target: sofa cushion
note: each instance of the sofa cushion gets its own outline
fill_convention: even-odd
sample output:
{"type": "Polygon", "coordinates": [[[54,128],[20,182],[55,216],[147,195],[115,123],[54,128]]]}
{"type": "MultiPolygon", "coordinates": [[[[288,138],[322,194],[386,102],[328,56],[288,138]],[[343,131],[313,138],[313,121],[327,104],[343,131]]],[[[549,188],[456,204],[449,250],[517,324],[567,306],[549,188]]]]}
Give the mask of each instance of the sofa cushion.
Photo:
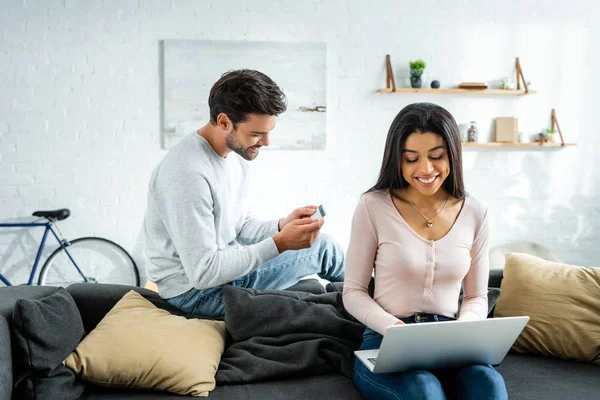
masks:
{"type": "Polygon", "coordinates": [[[509,353],[500,365],[496,367],[504,379],[510,400],[586,400],[597,399],[600,373],[598,366],[592,364],[568,361],[552,358],[525,354],[509,353]]]}
{"type": "Polygon", "coordinates": [[[12,394],[12,363],[11,336],[10,327],[5,316],[0,315],[0,399],[10,399],[12,394]]]}
{"type": "MultiPolygon", "coordinates": [[[[339,374],[323,374],[309,377],[243,384],[217,386],[209,395],[209,400],[246,400],[250,399],[273,400],[339,399],[348,400],[362,400],[363,398],[355,388],[352,380],[339,374]]],[[[176,400],[187,399],[191,397],[172,394],[165,392],[156,392],[127,389],[113,389],[93,386],[80,400],[148,400],[153,399],[176,400]]]]}
{"type": "Polygon", "coordinates": [[[157,293],[147,289],[127,285],[111,284],[81,283],[76,283],[67,287],[67,291],[71,294],[80,312],[86,332],[91,332],[105,316],[125,294],[132,290],[136,291],[147,300],[156,306],[157,308],[165,310],[174,315],[185,316],[183,312],[162,299],[157,293]]]}
{"type": "Polygon", "coordinates": [[[531,255],[513,253],[507,255],[503,281],[501,285],[502,293],[495,310],[495,317],[529,316],[530,320],[513,346],[513,350],[520,353],[530,353],[600,364],[600,269],[581,267],[547,261],[531,255]]]}
{"type": "MultiPolygon", "coordinates": [[[[101,320],[128,291],[133,290],[137,292],[157,307],[157,308],[165,310],[172,314],[182,316],[186,318],[198,318],[195,316],[186,314],[160,297],[158,293],[149,289],[127,285],[113,284],[81,283],[76,283],[67,287],[67,289],[74,299],[80,311],[86,332],[91,332],[101,320]]],[[[285,290],[309,292],[316,294],[324,293],[326,289],[315,279],[304,279],[285,290]]],[[[2,306],[0,297],[0,306],[2,306]]]]}
{"type": "Polygon", "coordinates": [[[85,333],[79,312],[70,294],[64,288],[55,288],[53,293],[40,299],[20,299],[16,301],[12,317],[12,329],[14,344],[13,360],[15,365],[14,374],[15,396],[20,399],[77,399],[83,393],[84,387],[83,383],[78,380],[73,372],[63,366],[61,362],[77,345],[85,333]]]}
{"type": "Polygon", "coordinates": [[[489,272],[488,287],[491,287],[500,288],[502,279],[503,279],[503,269],[498,269],[500,270],[490,270],[489,272]]]}
{"type": "Polygon", "coordinates": [[[0,399],[10,399],[13,388],[12,353],[12,348],[13,344],[10,337],[11,335],[12,316],[15,304],[20,299],[41,299],[52,293],[57,289],[54,287],[17,285],[19,286],[2,287],[0,290],[0,343],[0,367],[0,399]]]}
{"type": "Polygon", "coordinates": [[[206,396],[215,387],[215,375],[225,344],[225,328],[223,322],[197,319],[188,319],[171,314],[167,311],[159,309],[139,294],[132,290],[125,295],[64,361],[65,365],[80,374],[84,380],[101,385],[162,390],[180,394],[190,394],[194,396],[206,396]]]}
{"type": "Polygon", "coordinates": [[[46,297],[55,292],[57,288],[49,286],[36,286],[18,285],[20,286],[0,287],[0,315],[5,316],[10,324],[16,302],[20,299],[41,299],[46,297]]]}

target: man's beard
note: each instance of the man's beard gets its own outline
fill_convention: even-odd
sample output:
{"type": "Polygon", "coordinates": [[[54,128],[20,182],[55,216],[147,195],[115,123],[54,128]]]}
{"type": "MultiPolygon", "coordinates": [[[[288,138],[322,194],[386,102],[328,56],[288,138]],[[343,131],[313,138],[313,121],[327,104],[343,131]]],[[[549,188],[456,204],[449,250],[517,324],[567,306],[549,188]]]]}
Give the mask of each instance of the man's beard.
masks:
{"type": "Polygon", "coordinates": [[[240,156],[246,160],[250,161],[254,159],[258,154],[258,152],[251,152],[250,149],[253,148],[259,148],[260,146],[245,147],[239,140],[236,135],[235,128],[232,132],[227,135],[226,140],[226,146],[240,156]]]}

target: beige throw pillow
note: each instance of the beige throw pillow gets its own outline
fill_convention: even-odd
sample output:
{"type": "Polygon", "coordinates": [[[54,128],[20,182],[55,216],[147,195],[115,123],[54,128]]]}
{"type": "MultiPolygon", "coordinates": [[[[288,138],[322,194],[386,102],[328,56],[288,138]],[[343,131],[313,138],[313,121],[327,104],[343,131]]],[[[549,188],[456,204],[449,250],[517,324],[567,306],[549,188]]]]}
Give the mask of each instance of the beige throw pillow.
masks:
{"type": "Polygon", "coordinates": [[[73,352],[63,361],[64,365],[73,370],[85,380],[99,385],[162,390],[184,395],[205,396],[215,387],[215,376],[225,344],[225,329],[224,322],[184,318],[159,309],[135,291],[129,291],[106,315],[94,330],[85,337],[73,352]]]}
{"type": "Polygon", "coordinates": [[[575,266],[552,262],[530,255],[513,253],[507,255],[504,276],[501,286],[502,293],[496,305],[494,317],[530,316],[530,320],[511,349],[520,353],[532,353],[566,359],[588,362],[600,365],[600,269],[575,266]]]}

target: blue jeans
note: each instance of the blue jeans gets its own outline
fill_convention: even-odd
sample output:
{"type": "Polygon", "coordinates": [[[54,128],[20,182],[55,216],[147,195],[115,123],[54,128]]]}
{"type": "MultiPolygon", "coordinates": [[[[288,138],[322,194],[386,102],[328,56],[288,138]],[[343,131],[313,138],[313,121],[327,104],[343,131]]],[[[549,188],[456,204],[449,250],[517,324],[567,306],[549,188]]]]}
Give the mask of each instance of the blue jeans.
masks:
{"type": "MultiPolygon", "coordinates": [[[[311,248],[294,251],[286,251],[275,258],[262,264],[258,269],[227,284],[238,287],[275,290],[289,288],[307,276],[316,274],[321,278],[333,282],[340,282],[344,280],[344,264],[345,256],[343,248],[330,236],[321,233],[311,248]]],[[[222,289],[225,285],[201,290],[193,288],[180,295],[166,300],[172,305],[181,309],[184,313],[214,318],[222,318],[224,314],[224,303],[222,289]]]]}
{"type": "MultiPolygon", "coordinates": [[[[458,368],[439,369],[430,371],[422,370],[413,370],[404,372],[381,374],[373,374],[360,360],[356,359],[355,363],[353,380],[357,388],[365,399],[389,400],[442,400],[447,398],[451,399],[480,400],[504,400],[508,397],[503,377],[490,365],[475,365],[458,368]]],[[[383,336],[368,328],[364,332],[360,350],[379,349],[383,336]]],[[[452,320],[450,318],[429,314],[417,314],[411,317],[401,319],[406,323],[421,323],[452,320]]]]}

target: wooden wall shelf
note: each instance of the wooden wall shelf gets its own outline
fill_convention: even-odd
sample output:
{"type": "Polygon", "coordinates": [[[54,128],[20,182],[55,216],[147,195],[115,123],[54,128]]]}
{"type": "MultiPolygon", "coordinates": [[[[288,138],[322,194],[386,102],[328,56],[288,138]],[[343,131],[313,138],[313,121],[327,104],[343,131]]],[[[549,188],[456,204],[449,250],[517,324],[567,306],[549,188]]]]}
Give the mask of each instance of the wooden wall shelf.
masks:
{"type": "Polygon", "coordinates": [[[394,92],[392,88],[377,89],[377,93],[389,93],[393,94],[408,93],[417,93],[440,94],[455,94],[478,95],[524,95],[536,93],[535,91],[515,90],[491,89],[470,89],[450,88],[442,89],[420,88],[397,88],[394,92]]]}
{"type": "Polygon", "coordinates": [[[513,143],[495,142],[481,143],[463,142],[462,146],[466,148],[496,148],[500,147],[515,148],[556,148],[576,146],[576,144],[572,143],[565,143],[564,146],[559,143],[548,143],[540,144],[539,142],[529,143],[513,143]]]}

